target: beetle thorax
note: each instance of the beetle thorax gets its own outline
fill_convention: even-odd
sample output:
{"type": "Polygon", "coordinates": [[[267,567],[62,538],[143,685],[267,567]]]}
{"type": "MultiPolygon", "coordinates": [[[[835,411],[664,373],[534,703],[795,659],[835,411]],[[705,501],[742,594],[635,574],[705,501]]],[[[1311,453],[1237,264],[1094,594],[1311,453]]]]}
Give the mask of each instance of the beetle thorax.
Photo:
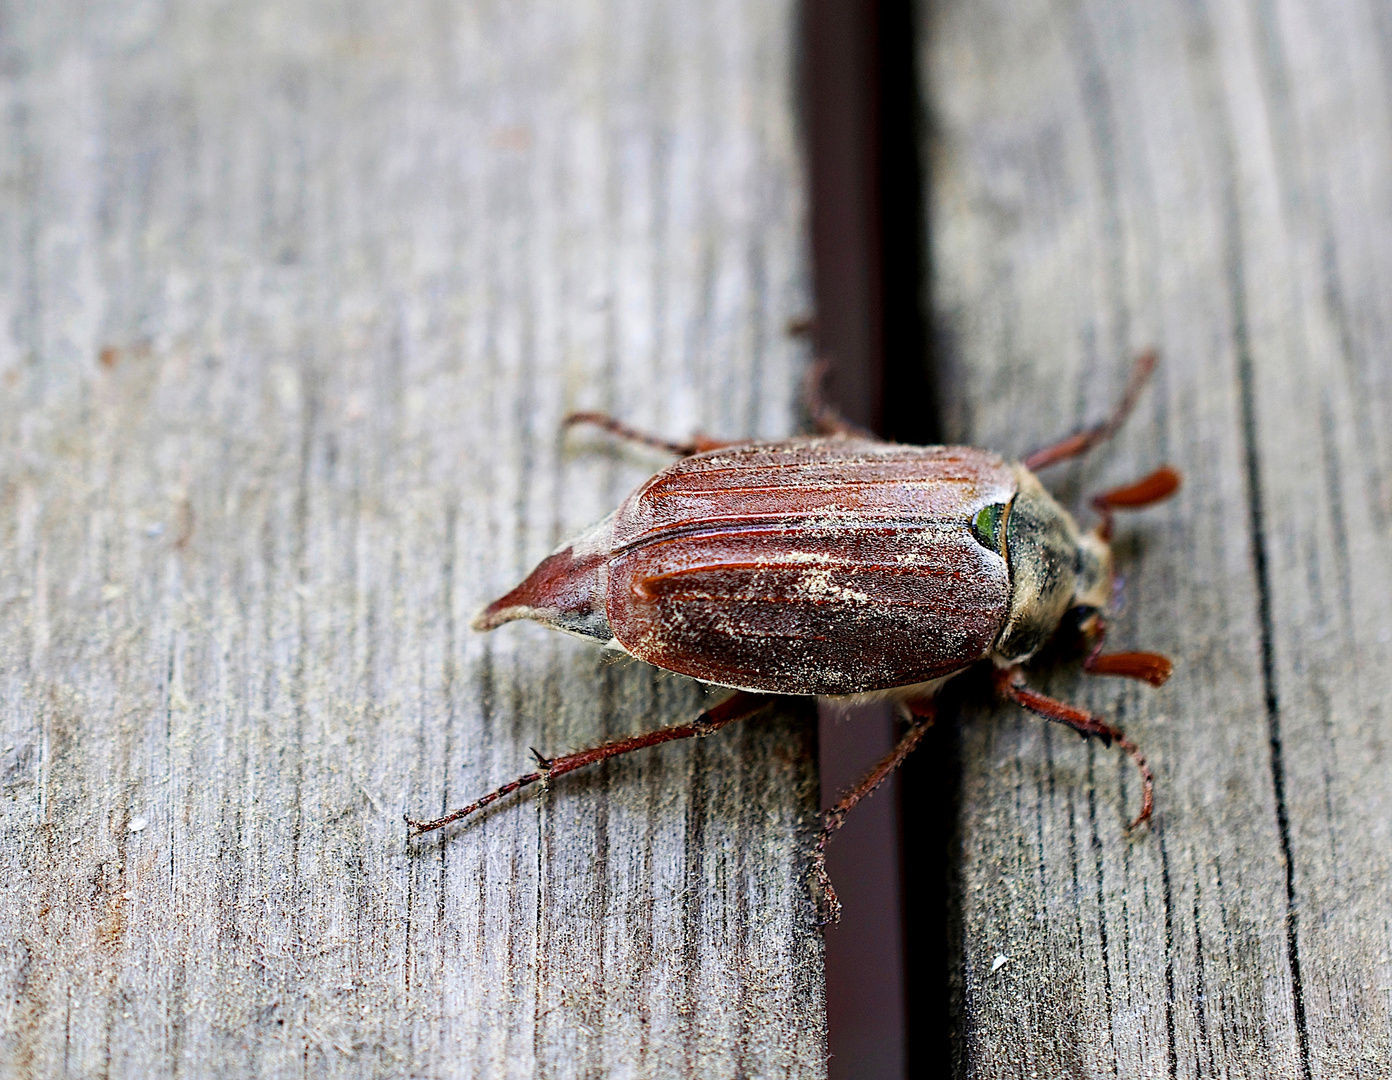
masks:
{"type": "Polygon", "coordinates": [[[1012,664],[1027,660],[1053,636],[1066,611],[1076,607],[1106,608],[1112,581],[1112,559],[1109,545],[1096,533],[1082,533],[1071,515],[1048,494],[1031,471],[1017,465],[1018,492],[1011,505],[1006,526],[1005,547],[1011,575],[1011,597],[1008,618],[992,652],[999,663],[1012,664]]]}

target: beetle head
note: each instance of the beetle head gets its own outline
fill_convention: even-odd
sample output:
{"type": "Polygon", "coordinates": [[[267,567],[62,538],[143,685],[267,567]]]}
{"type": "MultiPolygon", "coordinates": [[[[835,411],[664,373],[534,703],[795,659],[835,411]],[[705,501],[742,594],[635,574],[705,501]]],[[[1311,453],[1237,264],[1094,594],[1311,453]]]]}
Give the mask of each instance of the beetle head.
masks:
{"type": "Polygon", "coordinates": [[[1111,591],[1112,561],[1110,546],[1096,533],[1082,533],[1071,515],[1048,494],[1031,471],[1017,465],[1018,491],[1006,514],[1003,544],[1011,575],[1011,599],[1006,623],[992,652],[999,662],[1014,664],[1028,659],[1053,636],[1066,611],[1076,607],[1104,609],[1111,591]]]}

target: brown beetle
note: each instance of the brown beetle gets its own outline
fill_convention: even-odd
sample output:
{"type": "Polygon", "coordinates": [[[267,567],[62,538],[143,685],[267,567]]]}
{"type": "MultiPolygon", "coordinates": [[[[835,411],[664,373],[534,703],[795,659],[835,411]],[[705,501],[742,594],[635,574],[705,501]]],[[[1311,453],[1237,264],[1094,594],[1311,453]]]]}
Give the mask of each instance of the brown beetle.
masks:
{"type": "Polygon", "coordinates": [[[823,867],[823,846],[854,805],[886,777],[919,742],[933,716],[933,697],[946,680],[981,660],[993,662],[998,692],[1046,718],[1122,746],[1143,776],[1143,805],[1134,827],[1151,815],[1153,779],[1144,757],[1119,729],[1082,710],[1025,688],[1020,667],[1054,637],[1066,613],[1073,610],[1093,647],[1082,665],[1089,672],[1137,677],[1158,686],[1170,675],[1171,663],[1157,654],[1100,652],[1114,572],[1109,544],[1112,511],[1147,506],[1174,493],[1179,475],[1169,467],[1094,499],[1102,523],[1088,533],[1043,489],[1033,470],[1079,455],[1112,435],[1130,411],[1156,360],[1150,352],[1139,358],[1126,394],[1111,419],[1012,464],[988,451],[966,447],[916,447],[885,443],[855,430],[821,404],[815,377],[809,407],[823,435],[768,442],[674,444],[651,438],[600,414],[574,414],[567,421],[595,423],[618,435],[682,455],[630,495],[614,513],[544,560],[520,585],[485,608],[473,625],[482,632],[523,617],[588,638],[654,665],[738,692],[689,723],[550,759],[538,756],[538,769],[435,821],[407,820],[413,834],[441,828],[526,785],[660,742],[710,733],[766,707],[774,695],[889,695],[911,721],[897,748],[825,816],[814,863],[830,919],[840,910],[823,867]]]}

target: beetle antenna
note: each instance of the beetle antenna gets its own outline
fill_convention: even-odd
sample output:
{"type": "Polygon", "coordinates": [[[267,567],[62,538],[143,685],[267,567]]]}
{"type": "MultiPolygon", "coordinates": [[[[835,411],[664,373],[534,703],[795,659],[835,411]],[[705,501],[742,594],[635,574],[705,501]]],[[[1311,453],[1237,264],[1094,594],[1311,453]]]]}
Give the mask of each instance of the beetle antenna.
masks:
{"type": "Polygon", "coordinates": [[[1108,654],[1100,653],[1100,643],[1083,662],[1083,669],[1091,674],[1124,676],[1146,682],[1155,687],[1163,685],[1173,672],[1173,663],[1166,657],[1157,653],[1138,651],[1131,651],[1108,654]]]}
{"type": "Polygon", "coordinates": [[[1077,432],[1052,445],[1039,449],[1025,458],[1023,464],[1028,470],[1035,471],[1058,462],[1079,456],[1114,436],[1133,410],[1158,361],[1157,353],[1152,349],[1142,353],[1135,362],[1126,390],[1110,418],[1103,423],[1077,432]]]}
{"type": "Polygon", "coordinates": [[[752,715],[771,703],[776,696],[738,691],[720,704],[704,712],[692,721],[548,759],[532,750],[541,770],[525,774],[467,805],[452,811],[437,819],[423,820],[405,816],[409,836],[413,836],[438,829],[469,816],[514,792],[539,781],[548,780],[591,764],[670,741],[710,734],[729,724],[752,715]]]}
{"type": "Polygon", "coordinates": [[[1155,687],[1163,685],[1173,672],[1173,663],[1162,654],[1140,651],[1132,651],[1104,654],[1103,649],[1108,625],[1105,617],[1099,613],[1093,617],[1090,633],[1094,640],[1092,649],[1084,659],[1082,665],[1084,670],[1091,674],[1121,676],[1144,681],[1155,687]]]}
{"type": "Polygon", "coordinates": [[[1181,477],[1178,471],[1166,464],[1136,482],[1098,494],[1091,502],[1102,519],[1098,532],[1103,540],[1111,540],[1114,511],[1141,509],[1167,499],[1181,487],[1181,477]]]}

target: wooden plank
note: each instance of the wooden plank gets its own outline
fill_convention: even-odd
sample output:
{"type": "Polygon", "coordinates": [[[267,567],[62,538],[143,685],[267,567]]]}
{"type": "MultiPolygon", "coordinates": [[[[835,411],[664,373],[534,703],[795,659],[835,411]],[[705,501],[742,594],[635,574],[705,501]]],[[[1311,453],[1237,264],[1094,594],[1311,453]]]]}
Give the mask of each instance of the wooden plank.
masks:
{"type": "Polygon", "coordinates": [[[1268,704],[1283,771],[1292,925],[1301,976],[1300,1020],[1310,1076],[1382,1078],[1392,1072],[1392,748],[1387,744],[1392,707],[1392,482],[1392,371],[1386,348],[1392,313],[1392,15],[1382,3],[1358,3],[1283,3],[1224,14],[1218,32],[1241,66],[1243,103],[1263,124],[1233,124],[1237,182],[1250,191],[1240,218],[1243,240],[1252,456],[1262,503],[1269,651],[1268,704]]]}
{"type": "Polygon", "coordinates": [[[529,625],[473,635],[470,617],[567,535],[602,515],[663,459],[559,428],[566,410],[601,407],[663,432],[778,435],[790,431],[804,350],[783,329],[809,306],[790,3],[566,2],[337,4],[259,1],[242,5],[37,5],[6,15],[0,240],[0,764],[0,1073],[25,1076],[231,1076],[824,1075],[822,953],[803,871],[817,794],[811,714],[794,710],[559,782],[546,797],[517,800],[441,841],[406,842],[401,814],[440,810],[517,774],[532,745],[552,751],[691,717],[703,704],[700,688],[529,625]]]}
{"type": "Polygon", "coordinates": [[[930,113],[932,296],[947,436],[1019,454],[1106,411],[1136,350],[1156,344],[1164,357],[1156,384],[1114,446],[1047,478],[1070,502],[1171,459],[1187,476],[1178,500],[1125,522],[1119,544],[1128,600],[1113,641],[1173,654],[1178,672],[1163,691],[1080,680],[1074,668],[1040,672],[1039,687],[1118,717],[1153,760],[1158,782],[1155,827],[1129,838],[1124,824],[1138,803],[1134,775],[1122,757],[1004,709],[971,712],[962,733],[964,769],[955,943],[956,1067],[960,1075],[1385,1076],[1389,1067],[1392,781],[1385,742],[1392,635],[1384,601],[1392,593],[1388,331],[1392,171],[1388,16],[1377,4],[1284,0],[1263,4],[963,2],[920,4],[924,96],[930,113]]]}

